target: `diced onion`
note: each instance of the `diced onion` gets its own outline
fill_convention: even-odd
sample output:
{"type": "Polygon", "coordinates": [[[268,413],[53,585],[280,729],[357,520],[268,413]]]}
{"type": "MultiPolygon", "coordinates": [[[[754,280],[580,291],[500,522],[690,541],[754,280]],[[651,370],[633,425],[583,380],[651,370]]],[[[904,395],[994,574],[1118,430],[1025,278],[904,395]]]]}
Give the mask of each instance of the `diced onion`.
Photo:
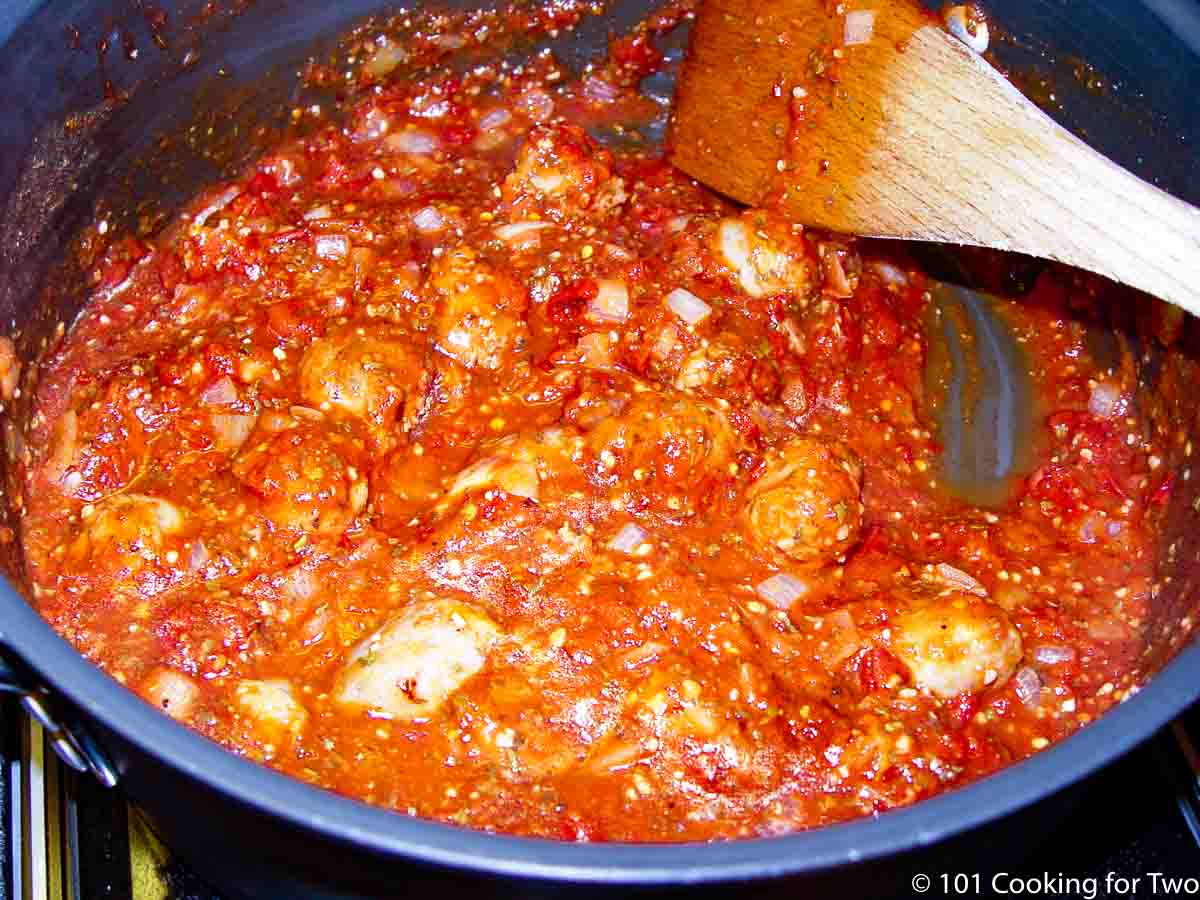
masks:
{"type": "Polygon", "coordinates": [[[1098,640],[1107,641],[1124,641],[1130,639],[1131,635],[1129,627],[1121,621],[1106,617],[1098,617],[1087,624],[1087,631],[1090,636],[1098,640]]]}
{"type": "Polygon", "coordinates": [[[588,311],[589,317],[594,321],[602,322],[621,323],[627,320],[629,313],[629,300],[628,289],[623,281],[611,279],[602,279],[597,282],[598,288],[596,296],[589,302],[588,311]]]}
{"type": "Polygon", "coordinates": [[[554,101],[546,92],[534,89],[524,93],[515,100],[514,107],[534,122],[541,122],[550,118],[554,111],[554,101]]]}
{"type": "Polygon", "coordinates": [[[365,115],[351,136],[354,141],[374,141],[384,136],[389,130],[391,124],[385,113],[378,109],[372,108],[365,115]]]}
{"type": "Polygon", "coordinates": [[[626,523],[608,544],[611,549],[620,553],[631,554],[646,541],[647,533],[637,525],[633,523],[626,523]]]}
{"type": "Polygon", "coordinates": [[[423,233],[432,233],[442,230],[445,225],[445,219],[436,208],[430,206],[421,209],[413,215],[412,220],[417,230],[423,233]]]}
{"type": "Polygon", "coordinates": [[[408,52],[400,45],[389,42],[379,47],[371,59],[364,64],[364,70],[369,74],[375,77],[381,77],[388,74],[399,65],[408,60],[408,52]]]}
{"type": "Polygon", "coordinates": [[[192,572],[198,572],[205,568],[210,558],[210,555],[203,539],[197,539],[192,546],[189,559],[189,567],[192,572]]]}
{"type": "Polygon", "coordinates": [[[604,369],[611,368],[614,362],[613,355],[614,347],[607,334],[593,332],[584,335],[578,340],[576,346],[580,354],[579,363],[589,368],[604,369]]]}
{"type": "Polygon", "coordinates": [[[908,276],[902,269],[886,261],[876,260],[870,266],[887,286],[902,289],[908,285],[908,276]]]}
{"type": "Polygon", "coordinates": [[[281,587],[281,593],[286,599],[303,604],[315,596],[319,588],[317,579],[313,572],[302,565],[293,568],[284,575],[281,587]]]}
{"type": "Polygon", "coordinates": [[[681,319],[689,325],[695,325],[707,318],[712,312],[712,308],[703,300],[684,288],[678,288],[671,291],[666,297],[666,302],[670,309],[681,319]]]}
{"type": "Polygon", "coordinates": [[[1033,651],[1033,657],[1036,662],[1043,665],[1053,665],[1073,661],[1076,657],[1076,651],[1072,647],[1061,645],[1051,645],[1047,644],[1035,647],[1033,651]]]}
{"type": "Polygon", "coordinates": [[[546,229],[554,227],[553,223],[542,221],[522,221],[496,227],[494,231],[497,237],[507,242],[518,240],[546,229]]]}
{"type": "Polygon", "coordinates": [[[987,591],[977,580],[967,573],[946,563],[940,563],[933,568],[938,577],[948,584],[980,597],[987,597],[987,591]]]}
{"type": "Polygon", "coordinates": [[[582,90],[584,96],[593,101],[600,103],[610,103],[619,97],[619,89],[609,82],[594,76],[584,79],[582,90]]]}
{"type": "Polygon", "coordinates": [[[827,629],[826,663],[837,665],[857,652],[862,643],[856,625],[849,611],[843,608],[834,611],[824,618],[824,623],[827,629]]]}
{"type": "Polygon", "coordinates": [[[316,255],[323,259],[343,259],[349,254],[349,241],[344,235],[323,235],[316,238],[314,246],[316,255]]]}
{"type": "Polygon", "coordinates": [[[1090,413],[1101,418],[1109,418],[1119,413],[1121,405],[1121,393],[1117,386],[1107,381],[1098,381],[1090,392],[1088,407],[1090,413]]]}
{"type": "Polygon", "coordinates": [[[844,42],[846,46],[853,46],[869,42],[873,38],[875,19],[875,12],[870,10],[848,12],[845,17],[844,34],[844,42]]]}
{"type": "Polygon", "coordinates": [[[1020,700],[1028,707],[1033,708],[1039,705],[1043,687],[1041,679],[1035,670],[1027,666],[1019,669],[1014,676],[1014,690],[1020,700]]]}
{"type": "Polygon", "coordinates": [[[312,208],[305,213],[303,217],[305,221],[317,221],[331,218],[332,214],[331,208],[327,205],[321,205],[312,208]]]}
{"type": "Polygon", "coordinates": [[[203,227],[210,216],[220,211],[240,195],[240,190],[235,187],[229,187],[217,194],[193,219],[193,224],[198,227],[203,227]]]}
{"type": "Polygon", "coordinates": [[[388,136],[384,143],[391,150],[396,152],[420,155],[430,154],[438,150],[440,143],[436,136],[428,132],[417,129],[410,129],[388,136]]]}
{"type": "Polygon", "coordinates": [[[496,108],[491,110],[482,116],[479,122],[479,130],[486,131],[502,127],[510,122],[512,118],[511,114],[506,108],[496,108]]]}
{"type": "Polygon", "coordinates": [[[228,376],[224,376],[208,385],[200,394],[200,402],[205,405],[227,405],[235,403],[240,399],[236,386],[228,376]]]}
{"type": "Polygon", "coordinates": [[[692,215],[677,215],[667,221],[667,232],[673,234],[682,231],[689,225],[692,215]]]}
{"type": "Polygon", "coordinates": [[[220,445],[225,449],[236,449],[242,446],[253,429],[257,419],[256,415],[222,414],[213,414],[211,418],[214,432],[219,440],[220,445]]]}
{"type": "Polygon", "coordinates": [[[781,610],[787,610],[801,597],[808,593],[808,585],[791,575],[784,573],[780,573],[770,577],[757,585],[755,589],[757,594],[774,607],[781,610]]]}

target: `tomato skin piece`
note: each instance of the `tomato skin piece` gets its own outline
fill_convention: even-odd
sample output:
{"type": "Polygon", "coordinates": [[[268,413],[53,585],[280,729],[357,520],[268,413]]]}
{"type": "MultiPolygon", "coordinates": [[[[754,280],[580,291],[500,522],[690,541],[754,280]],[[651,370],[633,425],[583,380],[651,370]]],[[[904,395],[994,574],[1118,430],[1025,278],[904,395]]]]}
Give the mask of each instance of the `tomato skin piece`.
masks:
{"type": "Polygon", "coordinates": [[[851,664],[858,677],[861,691],[866,695],[907,682],[909,677],[906,667],[887,650],[878,646],[861,652],[851,664]]]}
{"type": "Polygon", "coordinates": [[[555,324],[561,326],[572,324],[582,317],[590,302],[598,295],[598,285],[595,280],[586,278],[574,282],[561,288],[546,302],[546,318],[555,324]]]}

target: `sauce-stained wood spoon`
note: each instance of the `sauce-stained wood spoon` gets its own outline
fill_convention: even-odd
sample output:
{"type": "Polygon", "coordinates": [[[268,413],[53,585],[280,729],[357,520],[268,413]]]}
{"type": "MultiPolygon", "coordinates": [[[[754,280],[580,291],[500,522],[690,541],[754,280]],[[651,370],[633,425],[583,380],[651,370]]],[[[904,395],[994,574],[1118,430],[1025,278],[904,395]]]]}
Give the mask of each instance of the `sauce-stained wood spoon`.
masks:
{"type": "Polygon", "coordinates": [[[913,0],[850,0],[835,5],[824,0],[705,0],[694,25],[689,54],[678,84],[670,142],[672,163],[702,182],[747,205],[775,203],[794,221],[835,231],[871,236],[955,243],[1018,251],[1092,270],[1200,314],[1200,211],[1130,174],[1054,123],[965,42],[980,35],[969,22],[959,20],[960,41],[913,0]]]}

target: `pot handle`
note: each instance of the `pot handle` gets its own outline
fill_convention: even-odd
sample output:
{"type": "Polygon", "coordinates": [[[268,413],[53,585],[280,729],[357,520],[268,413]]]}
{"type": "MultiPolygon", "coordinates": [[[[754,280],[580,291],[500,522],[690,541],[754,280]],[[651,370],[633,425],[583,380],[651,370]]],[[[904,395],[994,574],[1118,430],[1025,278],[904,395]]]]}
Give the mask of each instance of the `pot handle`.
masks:
{"type": "Polygon", "coordinates": [[[12,663],[0,646],[0,693],[15,694],[25,712],[41,726],[52,749],[65,765],[82,774],[90,774],[104,787],[113,787],[120,781],[117,771],[83,724],[76,721],[67,722],[58,715],[55,702],[48,690],[32,677],[24,674],[24,668],[12,663]]]}

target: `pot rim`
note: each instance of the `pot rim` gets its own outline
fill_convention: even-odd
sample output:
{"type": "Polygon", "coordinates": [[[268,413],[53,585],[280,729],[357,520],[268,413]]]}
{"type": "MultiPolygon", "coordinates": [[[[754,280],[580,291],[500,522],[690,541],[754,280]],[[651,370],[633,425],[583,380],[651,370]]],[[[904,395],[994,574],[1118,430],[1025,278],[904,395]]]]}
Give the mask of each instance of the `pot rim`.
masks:
{"type": "Polygon", "coordinates": [[[85,659],[47,624],[7,583],[0,584],[0,646],[7,647],[84,712],[149,755],[213,791],[271,817],[375,853],[472,873],[610,885],[682,885],[810,874],[880,858],[927,846],[1014,812],[1072,784],[1132,749],[1200,697],[1200,642],[1190,644],[1133,696],[1064,741],[986,778],[910,806],[866,818],[782,836],[707,843],[653,844],[606,843],[582,844],[487,833],[400,814],[318,788],[241,757],[162,714],[85,659]]]}

